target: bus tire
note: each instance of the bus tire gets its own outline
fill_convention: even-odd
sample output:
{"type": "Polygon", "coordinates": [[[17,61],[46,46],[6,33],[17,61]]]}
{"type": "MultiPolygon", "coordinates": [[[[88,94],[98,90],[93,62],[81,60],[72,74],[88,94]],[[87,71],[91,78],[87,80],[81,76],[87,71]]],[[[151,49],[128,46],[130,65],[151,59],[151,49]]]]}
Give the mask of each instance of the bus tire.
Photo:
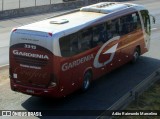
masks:
{"type": "Polygon", "coordinates": [[[92,76],[91,72],[87,71],[84,76],[82,85],[81,90],[84,92],[88,90],[89,89],[92,77],[92,76]]]}
{"type": "Polygon", "coordinates": [[[141,48],[137,47],[136,48],[134,51],[133,56],[133,60],[132,58],[131,63],[134,63],[132,64],[136,63],[140,55],[140,49],[141,48]]]}

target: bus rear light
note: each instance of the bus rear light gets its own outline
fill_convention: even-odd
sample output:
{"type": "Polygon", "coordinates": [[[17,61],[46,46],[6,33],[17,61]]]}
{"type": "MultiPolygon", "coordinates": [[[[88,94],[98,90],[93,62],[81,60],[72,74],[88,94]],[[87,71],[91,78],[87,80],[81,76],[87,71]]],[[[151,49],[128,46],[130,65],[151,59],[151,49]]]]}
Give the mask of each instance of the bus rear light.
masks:
{"type": "Polygon", "coordinates": [[[48,90],[44,90],[45,93],[48,93],[48,90]]]}

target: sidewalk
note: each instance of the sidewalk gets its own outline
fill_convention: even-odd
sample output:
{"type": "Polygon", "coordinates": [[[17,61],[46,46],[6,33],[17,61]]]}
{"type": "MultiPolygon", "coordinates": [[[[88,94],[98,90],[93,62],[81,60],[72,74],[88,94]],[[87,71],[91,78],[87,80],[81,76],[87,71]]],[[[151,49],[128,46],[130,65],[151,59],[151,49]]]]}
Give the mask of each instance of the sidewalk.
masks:
{"type": "Polygon", "coordinates": [[[44,0],[46,1],[42,0],[0,0],[0,10],[1,12],[3,8],[3,10],[8,10],[22,8],[36,6],[45,5],[54,4],[61,3],[64,1],[60,0],[44,0]]]}
{"type": "Polygon", "coordinates": [[[33,15],[24,17],[15,18],[4,20],[0,20],[0,30],[3,30],[7,28],[12,28],[17,26],[21,26],[27,24],[37,21],[43,20],[43,19],[55,16],[61,14],[71,11],[73,10],[67,10],[63,11],[53,12],[55,13],[51,12],[53,13],[46,13],[37,15],[33,15]]]}
{"type": "Polygon", "coordinates": [[[4,66],[6,67],[0,67],[0,86],[4,84],[3,83],[7,81],[8,79],[9,81],[9,66],[4,66]]]}
{"type": "MultiPolygon", "coordinates": [[[[87,1],[89,0],[78,0],[70,2],[65,2],[59,1],[58,3],[56,2],[55,4],[51,4],[52,3],[50,0],[50,4],[45,5],[38,5],[36,4],[38,0],[33,0],[35,1],[35,5],[31,4],[34,6],[28,7],[20,7],[17,9],[13,9],[0,11],[0,20],[14,18],[25,16],[35,15],[48,13],[51,12],[55,12],[63,10],[76,9],[86,5],[97,3],[97,0],[87,1]]],[[[28,1],[26,1],[26,4],[28,4],[28,1]]],[[[11,5],[14,6],[14,4],[11,5]]]]}

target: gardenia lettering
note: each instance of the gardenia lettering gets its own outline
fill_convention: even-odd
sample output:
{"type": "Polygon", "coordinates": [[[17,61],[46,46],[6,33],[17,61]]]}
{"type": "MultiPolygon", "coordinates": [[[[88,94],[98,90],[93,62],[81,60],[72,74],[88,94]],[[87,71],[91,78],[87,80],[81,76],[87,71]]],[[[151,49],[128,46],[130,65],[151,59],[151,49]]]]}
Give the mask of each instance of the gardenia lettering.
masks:
{"type": "Polygon", "coordinates": [[[49,57],[47,55],[37,54],[30,53],[24,52],[20,52],[17,50],[13,50],[13,54],[16,55],[21,56],[30,57],[42,59],[47,59],[48,61],[49,57]]]}
{"type": "Polygon", "coordinates": [[[62,66],[62,71],[66,71],[79,65],[85,62],[89,61],[94,58],[93,54],[86,56],[79,59],[70,63],[64,63],[62,66]]]}

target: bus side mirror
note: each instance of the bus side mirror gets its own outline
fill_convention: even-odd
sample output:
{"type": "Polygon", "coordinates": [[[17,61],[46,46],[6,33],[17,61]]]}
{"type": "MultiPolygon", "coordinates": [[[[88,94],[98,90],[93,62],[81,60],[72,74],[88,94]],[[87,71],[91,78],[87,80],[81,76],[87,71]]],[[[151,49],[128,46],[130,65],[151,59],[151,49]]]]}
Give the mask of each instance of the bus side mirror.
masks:
{"type": "Polygon", "coordinates": [[[154,16],[153,19],[153,24],[155,24],[155,20],[156,21],[154,16]]]}
{"type": "Polygon", "coordinates": [[[150,17],[152,17],[153,24],[155,24],[156,20],[154,16],[150,14],[150,17]]]}

